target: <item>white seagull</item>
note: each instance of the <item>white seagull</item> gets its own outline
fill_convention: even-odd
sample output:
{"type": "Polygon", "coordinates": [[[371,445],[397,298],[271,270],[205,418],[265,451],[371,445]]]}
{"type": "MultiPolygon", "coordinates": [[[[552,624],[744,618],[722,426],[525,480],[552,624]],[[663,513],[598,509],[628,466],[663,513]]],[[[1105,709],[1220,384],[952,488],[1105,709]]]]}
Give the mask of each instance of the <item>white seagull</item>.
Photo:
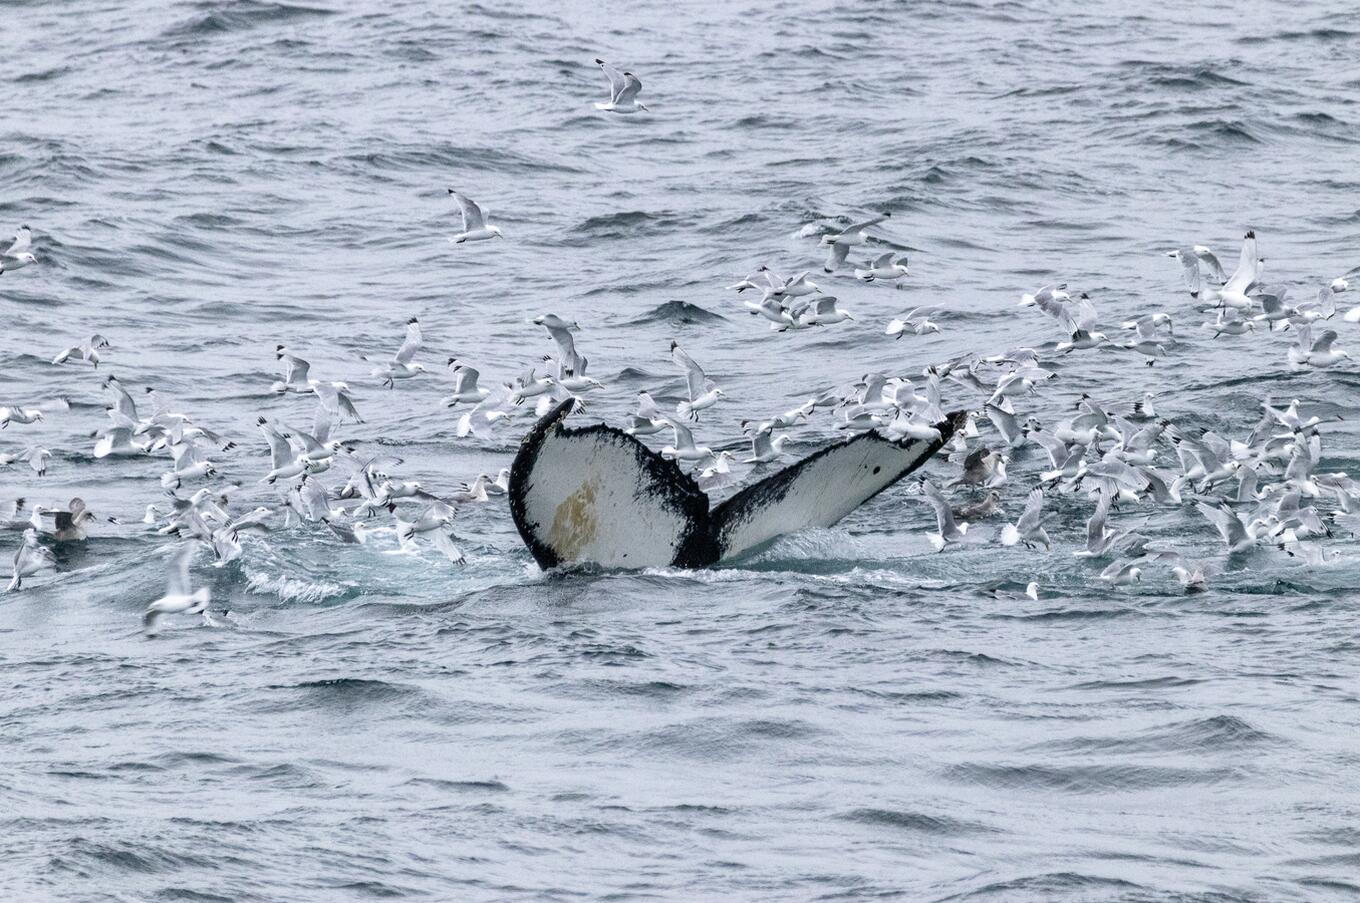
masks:
{"type": "Polygon", "coordinates": [[[903,256],[894,261],[892,251],[880,255],[867,263],[865,269],[855,269],[856,278],[865,282],[885,281],[895,283],[902,278],[909,275],[908,258],[903,256]]]}
{"type": "Polygon", "coordinates": [[[686,427],[674,419],[668,421],[674,433],[674,444],[663,448],[660,454],[678,461],[690,463],[702,462],[714,457],[714,453],[709,447],[696,445],[691,431],[686,427]]]}
{"type": "Polygon", "coordinates": [[[91,336],[82,344],[65,349],[52,360],[53,365],[61,364],[76,357],[83,361],[91,364],[97,369],[100,362],[100,356],[98,352],[112,347],[109,342],[103,335],[96,334],[91,336]]]}
{"type": "Polygon", "coordinates": [[[37,262],[37,258],[30,252],[31,242],[31,229],[26,224],[19,228],[10,245],[0,256],[0,275],[8,271],[18,269],[37,262]]]}
{"type": "Polygon", "coordinates": [[[1253,300],[1246,294],[1258,281],[1260,274],[1260,261],[1258,257],[1257,241],[1254,231],[1248,231],[1244,238],[1238,267],[1224,285],[1219,289],[1207,288],[1201,293],[1201,300],[1222,307],[1229,307],[1241,310],[1247,310],[1253,307],[1253,300]]]}
{"type": "Polygon", "coordinates": [[[455,244],[499,238],[504,238],[500,228],[486,223],[485,214],[482,208],[469,198],[449,187],[448,192],[459,206],[463,221],[463,231],[449,238],[450,242],[455,244]]]}
{"type": "Polygon", "coordinates": [[[956,523],[952,507],[939,489],[927,479],[921,482],[922,497],[935,511],[937,523],[937,532],[928,534],[928,538],[935,550],[940,551],[949,543],[963,541],[969,525],[968,523],[956,523]]]}
{"type": "Polygon", "coordinates": [[[677,404],[677,414],[691,420],[698,421],[698,412],[711,407],[727,395],[711,380],[707,378],[703,369],[673,340],[670,348],[674,362],[685,374],[688,395],[688,399],[677,404]]]}
{"type": "Polygon", "coordinates": [[[850,248],[867,243],[869,239],[867,229],[883,221],[891,216],[891,212],[884,212],[881,216],[859,223],[854,224],[839,233],[824,235],[819,243],[828,246],[828,256],[823,269],[828,273],[833,272],[845,262],[850,248]]]}
{"type": "Polygon", "coordinates": [[[12,578],[5,592],[21,590],[22,586],[22,579],[48,569],[56,569],[56,560],[52,551],[40,543],[36,529],[30,528],[23,533],[23,542],[14,556],[12,578]]]}
{"type": "Polygon", "coordinates": [[[610,100],[605,103],[596,103],[594,107],[598,110],[622,114],[631,114],[641,111],[650,112],[646,106],[637,101],[637,96],[642,88],[642,82],[631,72],[622,71],[598,57],[595,62],[603,71],[610,81],[610,100]]]}
{"type": "Polygon", "coordinates": [[[149,604],[143,616],[143,625],[146,633],[151,634],[155,632],[160,618],[168,614],[201,614],[208,625],[214,624],[207,610],[210,599],[210,590],[206,585],[192,591],[189,575],[189,565],[195,551],[195,545],[188,543],[169,561],[167,589],[164,595],[149,604]]]}
{"type": "Polygon", "coordinates": [[[1028,495],[1025,509],[1016,524],[1004,526],[1001,536],[1002,545],[1012,546],[1022,542],[1029,546],[1041,545],[1047,550],[1051,550],[1052,543],[1041,521],[1043,498],[1043,491],[1036,487],[1028,495]]]}
{"type": "MultiPolygon", "coordinates": [[[[414,362],[414,357],[421,346],[423,339],[421,329],[417,318],[413,317],[407,321],[405,338],[402,345],[389,361],[381,362],[378,367],[371,371],[371,375],[381,377],[384,385],[389,389],[394,387],[394,381],[398,379],[410,379],[425,371],[424,365],[414,362]]],[[[360,355],[362,359],[374,363],[379,363],[368,357],[360,355]]]]}
{"type": "Polygon", "coordinates": [[[489,396],[489,390],[477,386],[480,375],[479,371],[462,363],[458,359],[450,357],[448,361],[448,368],[452,370],[456,380],[455,387],[453,394],[444,398],[441,403],[448,407],[453,407],[460,403],[477,404],[489,396]]]}

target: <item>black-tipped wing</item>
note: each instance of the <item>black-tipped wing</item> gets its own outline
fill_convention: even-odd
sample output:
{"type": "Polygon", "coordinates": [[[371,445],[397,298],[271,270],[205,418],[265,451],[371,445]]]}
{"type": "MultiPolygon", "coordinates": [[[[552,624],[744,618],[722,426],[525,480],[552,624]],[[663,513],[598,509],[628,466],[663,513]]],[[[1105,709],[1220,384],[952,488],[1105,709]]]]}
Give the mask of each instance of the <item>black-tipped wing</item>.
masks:
{"type": "Polygon", "coordinates": [[[511,513],[521,535],[542,568],[591,563],[607,567],[630,568],[706,565],[718,557],[707,544],[708,496],[679,467],[620,430],[603,425],[568,430],[561,424],[575,402],[569,398],[544,416],[526,436],[512,466],[509,490],[511,513]]]}
{"type": "Polygon", "coordinates": [[[933,441],[917,440],[894,442],[870,431],[828,447],[743,490],[718,507],[710,515],[710,532],[721,560],[728,560],[757,549],[781,535],[809,528],[832,526],[860,505],[918,468],[949,440],[965,414],[954,413],[938,426],[942,437],[933,441]]]}

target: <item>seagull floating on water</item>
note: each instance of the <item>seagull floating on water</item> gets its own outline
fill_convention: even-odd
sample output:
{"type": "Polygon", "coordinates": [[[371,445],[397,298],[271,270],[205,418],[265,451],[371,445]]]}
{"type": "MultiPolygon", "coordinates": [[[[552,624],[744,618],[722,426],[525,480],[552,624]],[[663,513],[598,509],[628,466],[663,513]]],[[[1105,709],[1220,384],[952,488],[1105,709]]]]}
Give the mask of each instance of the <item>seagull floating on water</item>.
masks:
{"type": "Polygon", "coordinates": [[[56,559],[54,553],[39,542],[37,530],[31,527],[23,533],[23,540],[13,559],[12,579],[6,588],[6,592],[21,590],[23,577],[31,576],[46,570],[56,569],[56,559]]]}

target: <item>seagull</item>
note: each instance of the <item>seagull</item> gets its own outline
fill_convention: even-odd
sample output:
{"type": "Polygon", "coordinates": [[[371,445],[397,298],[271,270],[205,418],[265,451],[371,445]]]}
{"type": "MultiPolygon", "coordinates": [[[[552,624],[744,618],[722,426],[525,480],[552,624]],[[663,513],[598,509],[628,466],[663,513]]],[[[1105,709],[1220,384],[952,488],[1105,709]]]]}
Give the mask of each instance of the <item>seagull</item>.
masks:
{"type": "Polygon", "coordinates": [[[1070,333],[1070,340],[1058,343],[1055,347],[1056,351],[1066,353],[1073,351],[1094,348],[1108,341],[1108,337],[1102,332],[1096,330],[1097,316],[1094,306],[1086,294],[1082,293],[1073,304],[1064,306],[1059,316],[1059,320],[1070,333]]]}
{"type": "Polygon", "coordinates": [[[449,238],[450,242],[455,244],[503,237],[500,227],[486,224],[484,211],[472,200],[449,187],[448,192],[459,206],[463,222],[463,231],[449,238]]]}
{"type": "Polygon", "coordinates": [[[743,460],[743,464],[769,463],[780,459],[783,455],[783,449],[789,438],[786,434],[772,439],[772,431],[758,429],[751,432],[752,446],[752,457],[743,460]]]}
{"type": "Polygon", "coordinates": [[[1077,550],[1074,554],[1078,557],[1104,557],[1125,534],[1108,528],[1108,518],[1112,497],[1110,492],[1102,490],[1099,495],[1096,508],[1087,523],[1087,543],[1084,549],[1077,550]]]}
{"type": "Polygon", "coordinates": [[[281,479],[286,481],[303,476],[306,471],[306,463],[295,452],[286,435],[280,432],[267,421],[265,417],[259,415],[257,423],[270,445],[271,451],[271,470],[258,482],[272,484],[281,479]]]}
{"type": "Polygon", "coordinates": [[[1047,550],[1051,550],[1052,543],[1041,521],[1043,498],[1043,490],[1036,487],[1029,493],[1024,511],[1016,524],[1005,526],[1001,533],[1001,541],[1003,545],[1012,546],[1022,542],[1029,547],[1041,545],[1047,550]]]}
{"type": "Polygon", "coordinates": [[[449,528],[455,516],[455,509],[444,501],[436,499],[429,504],[414,521],[397,520],[397,537],[404,546],[412,542],[418,534],[430,534],[435,545],[452,563],[461,564],[465,562],[465,556],[454,543],[454,536],[449,528]]]}
{"type": "Polygon", "coordinates": [[[100,334],[93,334],[84,343],[66,349],[57,355],[52,361],[53,365],[61,364],[77,356],[83,361],[91,364],[97,369],[100,362],[100,356],[98,352],[111,347],[109,341],[100,334]]]}
{"type": "MultiPolygon", "coordinates": [[[[87,507],[83,499],[76,497],[70,500],[66,510],[50,509],[40,505],[34,506],[30,522],[35,529],[50,533],[56,542],[80,541],[86,539],[85,524],[97,520],[95,516],[87,507]],[[48,530],[44,518],[52,518],[52,528],[48,530]]],[[[116,523],[116,519],[110,518],[110,521],[116,523]]]]}
{"type": "MultiPolygon", "coordinates": [[[[1336,294],[1328,287],[1323,287],[1318,290],[1316,298],[1313,302],[1302,302],[1289,309],[1289,324],[1283,323],[1278,327],[1282,330],[1291,325],[1302,323],[1308,324],[1320,319],[1331,319],[1336,313],[1336,294]]],[[[1343,315],[1343,321],[1356,322],[1356,308],[1343,315]]],[[[1278,295],[1282,298],[1287,289],[1281,289],[1278,295]]],[[[1267,296],[1263,295],[1262,300],[1264,305],[1267,296]]]]}
{"type": "Polygon", "coordinates": [[[1013,448],[1024,444],[1029,433],[1038,430],[1037,421],[1027,421],[1022,425],[1014,413],[1006,410],[995,403],[989,401],[984,408],[986,415],[1008,446],[1013,448]]]}
{"type": "Polygon", "coordinates": [[[1142,336],[1155,337],[1157,328],[1165,326],[1169,335],[1174,336],[1174,326],[1170,315],[1163,312],[1154,312],[1121,323],[1122,328],[1136,331],[1142,336]]]}
{"type": "Polygon", "coordinates": [[[576,351],[572,331],[579,330],[579,325],[573,321],[567,321],[554,314],[548,313],[535,318],[531,323],[544,327],[558,348],[559,382],[569,373],[583,378],[588,364],[587,358],[576,351]]]}
{"type": "MultiPolygon", "coordinates": [[[[425,367],[421,364],[413,362],[414,357],[421,345],[423,340],[421,329],[417,318],[413,317],[406,322],[406,336],[402,345],[389,361],[384,362],[371,371],[371,375],[383,377],[383,384],[390,389],[394,387],[394,381],[398,379],[410,379],[425,371],[425,367]]],[[[370,357],[360,355],[362,360],[374,362],[370,357]]]]}
{"type": "Polygon", "coordinates": [[[44,416],[43,411],[39,408],[27,408],[19,406],[0,406],[0,429],[6,428],[10,423],[29,424],[43,420],[44,416]]]}
{"type": "Polygon", "coordinates": [[[361,522],[347,523],[331,518],[321,518],[323,522],[342,543],[360,545],[367,543],[368,537],[372,531],[361,522]]]}
{"type": "Polygon", "coordinates": [[[1292,400],[1288,407],[1282,410],[1272,407],[1271,400],[1268,396],[1263,405],[1265,414],[1293,432],[1302,432],[1324,421],[1316,415],[1304,420],[1299,411],[1300,400],[1296,399],[1292,400]]]}
{"type": "Polygon", "coordinates": [[[485,399],[461,415],[456,426],[455,435],[459,438],[466,438],[469,434],[481,439],[489,436],[492,428],[499,424],[507,424],[511,419],[511,413],[502,409],[503,405],[510,402],[517,397],[514,391],[485,399]]]}
{"type": "Polygon", "coordinates": [[[1145,356],[1147,366],[1154,366],[1156,357],[1165,355],[1167,349],[1158,339],[1156,323],[1156,317],[1161,316],[1165,317],[1165,314],[1157,315],[1144,316],[1131,324],[1123,324],[1125,328],[1133,328],[1135,332],[1135,339],[1120,346],[1135,351],[1145,356]]]}
{"type": "Polygon", "coordinates": [[[942,551],[947,544],[963,540],[969,526],[968,522],[956,523],[953,511],[948,501],[938,488],[928,480],[923,479],[921,483],[922,498],[934,509],[937,523],[937,531],[928,535],[928,539],[936,551],[942,551]]]}
{"type": "Polygon", "coordinates": [[[685,373],[688,395],[688,399],[677,403],[677,413],[681,416],[694,421],[698,420],[698,412],[711,407],[727,395],[711,380],[707,378],[703,370],[673,339],[670,348],[674,363],[685,373]]]}
{"type": "Polygon", "coordinates": [[[1220,289],[1205,289],[1202,293],[1202,300],[1220,307],[1246,310],[1253,307],[1253,300],[1246,294],[1258,281],[1260,274],[1260,261],[1258,257],[1257,242],[1254,231],[1249,231],[1245,234],[1238,267],[1220,289]]]}
{"type": "Polygon", "coordinates": [[[1158,553],[1156,557],[1162,560],[1173,562],[1172,573],[1188,594],[1204,593],[1208,588],[1208,580],[1219,573],[1221,568],[1212,562],[1194,561],[1183,557],[1175,552],[1167,551],[1158,553]]]}
{"type": "Polygon", "coordinates": [[[314,379],[310,379],[307,384],[326,409],[338,415],[348,415],[356,422],[363,422],[356,409],[348,385],[343,382],[326,382],[314,379]]]}
{"type": "Polygon", "coordinates": [[[1206,322],[1202,324],[1203,328],[1213,330],[1215,339],[1223,335],[1241,336],[1250,331],[1255,331],[1256,321],[1245,319],[1234,309],[1227,307],[1220,307],[1218,311],[1216,318],[1213,322],[1206,322]]]}
{"type": "Polygon", "coordinates": [[[1008,456],[993,451],[985,447],[979,447],[969,454],[964,461],[962,474],[947,485],[951,487],[962,485],[995,488],[1003,484],[1006,478],[1006,465],[1009,461],[1008,456]]]}
{"type": "Polygon", "coordinates": [[[992,596],[999,600],[1018,601],[1029,600],[1039,602],[1039,587],[1037,582],[1030,581],[1027,585],[1024,593],[1019,593],[1009,590],[999,588],[992,590],[992,596]]]}
{"type": "Polygon", "coordinates": [[[1263,535],[1264,523],[1254,519],[1249,522],[1243,520],[1238,514],[1227,507],[1227,503],[1221,500],[1216,500],[1211,504],[1200,500],[1195,503],[1196,509],[1215,526],[1231,554],[1241,552],[1258,544],[1263,535]]]}
{"type": "Polygon", "coordinates": [[[343,443],[330,437],[335,424],[335,415],[323,405],[318,404],[313,416],[313,425],[311,433],[289,426],[290,440],[299,459],[304,465],[308,474],[315,474],[328,470],[332,461],[341,450],[343,443]]]}
{"type": "Polygon", "coordinates": [[[1289,349],[1290,362],[1294,368],[1309,367],[1321,369],[1329,368],[1343,359],[1350,360],[1350,355],[1342,349],[1333,347],[1338,335],[1335,330],[1326,330],[1315,342],[1311,337],[1311,331],[1306,327],[1297,328],[1298,343],[1289,349]]]}
{"type": "Polygon", "coordinates": [[[824,296],[794,309],[791,313],[792,317],[801,327],[816,325],[822,326],[855,319],[847,311],[837,306],[837,299],[833,296],[824,296]]]}
{"type": "Polygon", "coordinates": [[[790,279],[778,293],[787,297],[800,297],[816,293],[820,293],[822,289],[808,278],[808,271],[802,271],[790,279]]]}
{"type": "Polygon", "coordinates": [[[887,252],[866,263],[866,268],[854,270],[856,278],[867,283],[877,281],[896,282],[909,274],[908,258],[903,256],[894,261],[892,252],[887,252]]]}
{"type": "Polygon", "coordinates": [[[892,319],[885,328],[885,334],[900,339],[905,333],[909,331],[916,335],[923,335],[929,333],[939,333],[940,329],[938,325],[929,319],[932,314],[942,309],[938,306],[920,306],[910,311],[899,318],[892,319]]]}
{"type": "Polygon", "coordinates": [[[758,302],[748,300],[742,303],[753,315],[760,316],[770,321],[772,331],[781,332],[798,326],[789,310],[785,306],[777,297],[766,295],[758,302]]]}
{"type": "Polygon", "coordinates": [[[168,489],[177,489],[186,481],[216,475],[216,466],[204,457],[198,447],[191,442],[171,444],[170,449],[174,462],[173,469],[163,474],[161,478],[162,487],[168,489]]]}
{"type": "Polygon", "coordinates": [[[601,59],[596,58],[595,62],[603,71],[610,81],[610,98],[608,102],[594,104],[597,110],[623,114],[631,114],[641,111],[650,112],[646,106],[637,101],[637,96],[642,88],[642,82],[630,72],[622,71],[601,59]]]}
{"type": "Polygon", "coordinates": [[[507,400],[513,405],[517,407],[522,404],[524,400],[542,395],[551,391],[556,384],[556,380],[549,375],[539,378],[536,374],[536,368],[532,367],[516,378],[516,382],[504,384],[511,391],[507,400]]]}
{"type": "Polygon", "coordinates": [[[42,477],[46,476],[47,472],[47,463],[53,455],[47,448],[35,447],[28,450],[20,459],[26,460],[37,476],[42,477]]]}
{"type": "Polygon", "coordinates": [[[1229,278],[1216,255],[1206,245],[1194,245],[1191,249],[1192,253],[1209,269],[1211,277],[1220,285],[1226,283],[1229,278]]]}
{"type": "Polygon", "coordinates": [[[504,496],[508,494],[511,472],[511,468],[505,467],[499,471],[495,480],[487,484],[486,488],[489,495],[496,496],[504,496]]]}
{"type": "Polygon", "coordinates": [[[998,513],[1002,513],[1000,502],[1001,496],[997,490],[989,490],[981,500],[974,503],[957,507],[953,509],[954,516],[960,520],[972,522],[978,521],[998,513]]]}
{"type": "MultiPolygon", "coordinates": [[[[804,403],[777,415],[769,420],[759,423],[757,428],[761,430],[786,429],[790,428],[809,419],[821,402],[815,397],[809,397],[804,403]]],[[[745,431],[747,422],[742,423],[743,429],[745,431]]]]}
{"type": "Polygon", "coordinates": [[[37,258],[29,251],[31,244],[31,230],[29,226],[23,224],[13,238],[9,247],[0,256],[0,275],[11,270],[16,270],[33,263],[37,263],[37,258]]]}
{"type": "Polygon", "coordinates": [[[190,590],[189,566],[195,550],[193,543],[185,543],[169,562],[166,594],[149,604],[143,616],[143,626],[147,635],[156,632],[160,618],[168,614],[202,614],[206,624],[213,624],[207,609],[210,599],[210,589],[206,585],[194,590],[190,590]]]}
{"type": "Polygon", "coordinates": [[[1135,562],[1123,562],[1117,561],[1106,567],[1097,578],[1114,586],[1127,586],[1141,581],[1141,568],[1137,566],[1135,562]]]}
{"type": "Polygon", "coordinates": [[[1131,410],[1127,420],[1143,422],[1155,421],[1157,416],[1154,404],[1156,396],[1150,392],[1145,392],[1142,400],[1131,403],[1131,410]]]}
{"type": "Polygon", "coordinates": [[[706,492],[722,489],[738,481],[741,477],[730,467],[736,457],[729,451],[722,451],[715,457],[713,465],[703,468],[697,480],[699,487],[706,492]]]}
{"type": "Polygon", "coordinates": [[[289,352],[283,344],[276,345],[276,359],[285,362],[286,368],[284,380],[274,382],[271,387],[271,391],[281,394],[291,391],[304,394],[312,390],[308,374],[310,365],[308,361],[289,352]]]}
{"type": "Polygon", "coordinates": [[[56,558],[52,551],[39,542],[37,531],[31,527],[23,533],[23,541],[13,559],[13,576],[5,592],[16,591],[22,589],[22,579],[48,569],[56,569],[56,558]]]}
{"type": "Polygon", "coordinates": [[[884,212],[881,216],[859,223],[854,224],[838,233],[823,235],[820,244],[828,246],[828,255],[824,268],[825,272],[832,273],[845,262],[850,248],[867,243],[869,239],[867,229],[891,217],[891,212],[884,212]]]}
{"type": "Polygon", "coordinates": [[[660,432],[667,428],[668,423],[650,395],[645,391],[638,391],[638,412],[629,418],[629,426],[624,430],[627,434],[635,436],[652,435],[660,432]]]}
{"type": "Polygon", "coordinates": [[[661,451],[662,455],[679,461],[691,463],[705,461],[715,456],[710,447],[702,446],[696,446],[691,431],[685,426],[676,420],[670,418],[669,423],[674,433],[674,445],[664,447],[661,451]]]}
{"type": "Polygon", "coordinates": [[[1328,287],[1331,292],[1335,294],[1339,294],[1349,290],[1352,280],[1360,276],[1360,266],[1349,270],[1341,276],[1334,279],[1330,282],[1328,287]]]}
{"type": "Polygon", "coordinates": [[[1068,292],[1066,282],[1056,284],[1046,284],[1032,294],[1023,294],[1018,306],[1022,307],[1037,306],[1043,311],[1051,316],[1056,316],[1056,310],[1062,308],[1067,302],[1071,301],[1071,296],[1068,292]]]}
{"type": "Polygon", "coordinates": [[[1184,246],[1175,250],[1167,252],[1168,256],[1176,258],[1181,265],[1183,277],[1187,288],[1192,298],[1198,298],[1202,288],[1200,262],[1192,246],[1184,246]]]}
{"type": "Polygon", "coordinates": [[[726,287],[729,290],[733,290],[740,294],[748,289],[754,289],[759,291],[766,297],[773,295],[783,295],[785,288],[785,281],[766,266],[762,265],[754,272],[739,282],[726,287]]]}
{"type": "Polygon", "coordinates": [[[1266,322],[1270,331],[1287,328],[1290,321],[1300,318],[1309,323],[1320,316],[1310,316],[1296,307],[1284,303],[1289,289],[1283,288],[1275,292],[1262,292],[1257,296],[1262,306],[1262,313],[1251,317],[1255,322],[1266,322]]]}
{"type": "Polygon", "coordinates": [[[480,375],[479,371],[462,363],[458,359],[450,357],[447,366],[452,370],[456,380],[453,394],[442,399],[441,403],[451,408],[460,403],[465,403],[475,405],[489,396],[489,391],[478,386],[480,375]]]}

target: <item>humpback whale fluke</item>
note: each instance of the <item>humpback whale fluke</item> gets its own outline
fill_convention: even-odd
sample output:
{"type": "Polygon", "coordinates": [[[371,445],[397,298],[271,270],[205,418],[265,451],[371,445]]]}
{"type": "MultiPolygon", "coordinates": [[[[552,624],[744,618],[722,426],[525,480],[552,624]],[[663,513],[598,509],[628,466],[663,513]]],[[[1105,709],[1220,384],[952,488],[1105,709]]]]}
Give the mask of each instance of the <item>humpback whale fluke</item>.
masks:
{"type": "Polygon", "coordinates": [[[748,487],[714,508],[696,482],[678,466],[619,429],[600,424],[571,429],[562,424],[575,402],[569,398],[547,413],[526,435],[512,465],[509,492],[511,513],[520,534],[541,568],[593,564],[611,568],[704,567],[756,551],[780,536],[808,528],[831,526],[869,499],[918,468],[949,440],[965,414],[955,412],[939,425],[940,439],[893,441],[871,431],[831,445],[748,487]]]}

